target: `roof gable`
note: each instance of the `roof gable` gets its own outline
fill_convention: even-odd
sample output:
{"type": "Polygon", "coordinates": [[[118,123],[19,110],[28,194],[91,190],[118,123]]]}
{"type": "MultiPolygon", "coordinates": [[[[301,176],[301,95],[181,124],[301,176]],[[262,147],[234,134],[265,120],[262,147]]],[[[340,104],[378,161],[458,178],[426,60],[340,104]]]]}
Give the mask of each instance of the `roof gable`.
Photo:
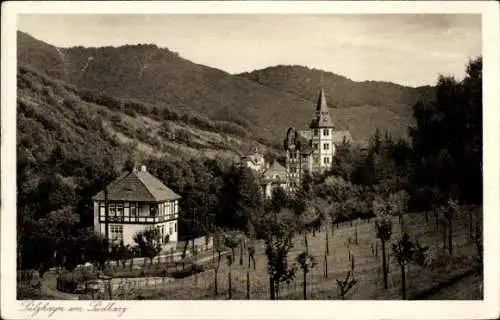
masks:
{"type": "Polygon", "coordinates": [[[264,172],[264,176],[267,177],[273,177],[276,175],[286,175],[287,172],[285,168],[276,161],[264,172]]]}
{"type": "MultiPolygon", "coordinates": [[[[167,187],[159,180],[148,172],[146,171],[134,171],[136,170],[122,174],[119,178],[118,178],[107,186],[108,200],[113,201],[127,201],[150,202],[170,201],[180,199],[181,197],[173,191],[167,187]]],[[[102,190],[91,199],[95,200],[104,200],[104,190],[102,190]]]]}

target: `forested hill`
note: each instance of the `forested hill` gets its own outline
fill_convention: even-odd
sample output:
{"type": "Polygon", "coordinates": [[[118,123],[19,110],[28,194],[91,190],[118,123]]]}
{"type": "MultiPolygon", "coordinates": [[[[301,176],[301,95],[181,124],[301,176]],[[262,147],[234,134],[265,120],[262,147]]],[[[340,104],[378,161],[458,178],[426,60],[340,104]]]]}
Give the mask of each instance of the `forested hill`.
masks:
{"type": "Polygon", "coordinates": [[[318,88],[323,86],[331,107],[343,108],[364,106],[368,105],[388,110],[400,115],[412,115],[412,106],[417,102],[431,99],[435,88],[428,86],[413,88],[389,82],[373,81],[357,82],[340,75],[331,72],[299,66],[287,66],[281,65],[239,74],[239,75],[271,88],[295,94],[313,102],[317,99],[318,88]]]}
{"type": "Polygon", "coordinates": [[[396,137],[407,137],[407,128],[413,124],[412,106],[419,101],[428,101],[434,99],[435,89],[429,86],[415,88],[403,86],[389,82],[371,81],[357,82],[331,72],[299,66],[286,66],[280,65],[250,72],[239,74],[239,76],[252,80],[267,87],[296,95],[315,103],[317,99],[318,91],[320,87],[324,89],[334,119],[339,127],[348,126],[355,140],[366,140],[377,128],[383,131],[387,130],[392,135],[396,137]]]}
{"type": "Polygon", "coordinates": [[[152,45],[134,45],[118,47],[87,48],[79,47],[66,49],[52,47],[23,33],[18,33],[18,57],[20,62],[50,75],[59,77],[81,89],[100,92],[113,97],[137,99],[153,104],[161,109],[167,106],[175,110],[195,112],[214,120],[230,121],[243,126],[258,137],[280,142],[288,126],[303,126],[307,124],[314,110],[314,104],[298,96],[262,86],[253,81],[231,75],[223,71],[196,64],[182,58],[172,51],[152,45]],[[273,124],[269,123],[269,119],[274,119],[273,124]]]}
{"type": "MultiPolygon", "coordinates": [[[[18,32],[18,58],[20,63],[42,73],[69,83],[80,89],[103,93],[108,96],[145,101],[161,109],[167,107],[173,110],[200,114],[209,119],[234,122],[258,138],[279,146],[287,128],[291,126],[301,128],[307,126],[313,113],[319,85],[319,71],[311,72],[309,85],[304,84],[307,67],[293,67],[286,78],[277,68],[266,69],[245,76],[232,75],[220,70],[190,62],[167,48],[160,48],[155,45],[129,45],[117,47],[86,48],[82,47],[58,48],[37,40],[27,34],[18,32]]],[[[397,137],[406,135],[408,126],[411,122],[411,106],[416,100],[419,89],[407,88],[392,84],[375,82],[355,83],[339,76],[325,73],[324,86],[331,106],[343,106],[332,110],[334,120],[339,129],[349,128],[355,140],[366,140],[376,129],[387,130],[397,137]]]]}

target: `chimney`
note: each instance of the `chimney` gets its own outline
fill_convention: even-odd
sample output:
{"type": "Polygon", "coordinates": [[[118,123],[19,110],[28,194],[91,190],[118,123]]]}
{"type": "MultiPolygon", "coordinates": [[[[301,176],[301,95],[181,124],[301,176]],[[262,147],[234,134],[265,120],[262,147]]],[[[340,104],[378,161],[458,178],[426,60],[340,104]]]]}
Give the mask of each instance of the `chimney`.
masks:
{"type": "Polygon", "coordinates": [[[147,170],[147,169],[146,165],[141,165],[140,169],[142,172],[146,172],[147,170]]]}

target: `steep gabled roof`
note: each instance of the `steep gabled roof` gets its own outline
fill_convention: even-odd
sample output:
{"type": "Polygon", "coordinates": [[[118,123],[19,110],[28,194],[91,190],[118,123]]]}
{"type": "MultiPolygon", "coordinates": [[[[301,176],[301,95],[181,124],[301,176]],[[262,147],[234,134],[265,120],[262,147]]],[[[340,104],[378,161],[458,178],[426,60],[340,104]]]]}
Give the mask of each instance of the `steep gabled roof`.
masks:
{"type": "Polygon", "coordinates": [[[316,113],[314,119],[311,121],[310,128],[320,128],[327,127],[331,128],[334,127],[334,123],[329,113],[328,107],[325,94],[323,89],[321,87],[320,91],[316,108],[316,113]]]}
{"type": "Polygon", "coordinates": [[[272,177],[273,177],[276,175],[283,176],[281,175],[285,176],[287,172],[285,168],[276,161],[262,174],[267,178],[272,177]]]}
{"type": "MultiPolygon", "coordinates": [[[[127,201],[150,202],[170,201],[180,199],[181,197],[173,191],[167,187],[159,180],[148,172],[144,170],[135,170],[122,174],[121,176],[107,186],[108,200],[113,201],[127,201]]],[[[96,195],[91,199],[102,201],[104,200],[104,190],[103,190],[96,195]]]]}

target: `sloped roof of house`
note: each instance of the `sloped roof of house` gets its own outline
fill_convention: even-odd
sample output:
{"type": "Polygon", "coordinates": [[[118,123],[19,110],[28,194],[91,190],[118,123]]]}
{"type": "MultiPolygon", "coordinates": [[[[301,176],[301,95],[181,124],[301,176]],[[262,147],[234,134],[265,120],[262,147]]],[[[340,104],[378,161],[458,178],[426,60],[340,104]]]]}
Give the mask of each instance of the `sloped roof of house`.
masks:
{"type": "Polygon", "coordinates": [[[262,174],[267,178],[272,177],[273,177],[276,175],[282,176],[280,175],[286,175],[287,172],[285,168],[276,161],[262,174]]]}
{"type": "Polygon", "coordinates": [[[307,140],[311,140],[312,138],[312,131],[310,130],[301,130],[297,131],[298,135],[307,140]]]}
{"type": "MultiPolygon", "coordinates": [[[[182,197],[177,194],[166,186],[159,180],[144,169],[142,170],[134,170],[123,174],[107,186],[108,200],[113,201],[127,201],[150,202],[170,201],[179,199],[182,197]]],[[[104,201],[104,190],[102,190],[91,199],[95,200],[104,201]]]]}
{"type": "Polygon", "coordinates": [[[343,143],[345,141],[352,144],[353,140],[349,130],[343,130],[341,131],[333,131],[332,133],[333,137],[332,138],[333,142],[335,145],[339,145],[343,143]]]}

